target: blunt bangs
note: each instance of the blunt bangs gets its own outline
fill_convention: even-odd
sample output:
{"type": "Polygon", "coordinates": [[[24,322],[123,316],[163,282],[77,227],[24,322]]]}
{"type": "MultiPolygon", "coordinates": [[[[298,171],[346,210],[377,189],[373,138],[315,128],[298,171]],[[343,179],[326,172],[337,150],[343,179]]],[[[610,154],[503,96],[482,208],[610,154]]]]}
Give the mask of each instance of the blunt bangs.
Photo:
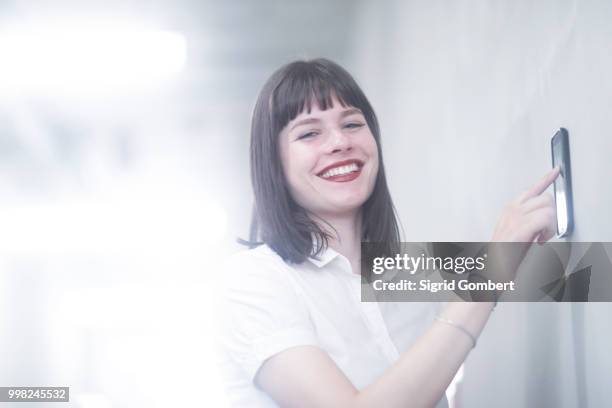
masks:
{"type": "Polygon", "coordinates": [[[278,85],[271,96],[270,104],[275,124],[275,130],[279,132],[291,121],[303,112],[310,113],[315,102],[321,111],[333,108],[334,96],[343,107],[350,106],[360,109],[365,115],[371,108],[361,90],[346,71],[337,65],[334,70],[317,60],[309,62],[296,62],[287,70],[285,78],[278,85]]]}

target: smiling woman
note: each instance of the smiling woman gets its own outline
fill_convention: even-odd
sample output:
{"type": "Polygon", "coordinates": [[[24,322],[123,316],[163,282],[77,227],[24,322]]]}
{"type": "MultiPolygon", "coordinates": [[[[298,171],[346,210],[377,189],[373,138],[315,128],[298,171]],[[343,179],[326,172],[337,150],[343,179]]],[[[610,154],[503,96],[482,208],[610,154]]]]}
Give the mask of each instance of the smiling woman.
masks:
{"type": "MultiPolygon", "coordinates": [[[[218,308],[220,363],[232,406],[266,407],[283,406],[325,407],[447,407],[445,391],[482,331],[492,308],[492,303],[453,303],[438,311],[438,305],[423,303],[385,303],[361,302],[361,241],[381,242],[391,246],[400,242],[398,223],[385,177],[378,122],[369,101],[347,71],[327,59],[293,62],[277,70],[263,87],[253,113],[251,136],[251,172],[255,202],[249,249],[233,256],[227,263],[218,308]]],[[[507,208],[493,238],[498,241],[549,239],[552,231],[551,200],[537,198],[557,175],[555,170],[507,208]]]]}
{"type": "Polygon", "coordinates": [[[334,96],[328,109],[322,111],[317,105],[309,112],[303,112],[286,126],[279,136],[280,157],[291,197],[312,216],[328,220],[335,217],[358,212],[373,191],[379,164],[376,142],[364,117],[360,110],[346,107],[334,96]],[[308,118],[306,123],[299,119],[308,118]]]}
{"type": "Polygon", "coordinates": [[[251,230],[251,242],[263,241],[278,253],[286,262],[299,263],[322,252],[327,245],[330,234],[323,226],[337,228],[328,217],[347,216],[359,221],[363,237],[378,242],[399,242],[399,232],[392,202],[386,181],[380,144],[380,131],[375,113],[366,97],[348,72],[330,61],[320,59],[308,62],[298,61],[283,67],[274,73],[262,89],[254,110],[251,134],[251,173],[255,196],[255,214],[251,230]],[[363,217],[356,217],[356,212],[362,212],[363,217]]]}

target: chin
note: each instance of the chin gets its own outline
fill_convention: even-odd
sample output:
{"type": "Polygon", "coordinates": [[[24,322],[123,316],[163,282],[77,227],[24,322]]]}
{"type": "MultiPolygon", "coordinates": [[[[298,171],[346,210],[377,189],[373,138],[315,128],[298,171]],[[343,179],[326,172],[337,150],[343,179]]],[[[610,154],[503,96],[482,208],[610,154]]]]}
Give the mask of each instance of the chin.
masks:
{"type": "Polygon", "coordinates": [[[345,199],[341,201],[337,201],[332,204],[330,209],[333,208],[332,212],[339,213],[348,213],[353,212],[360,209],[366,201],[368,197],[354,197],[345,199]]]}

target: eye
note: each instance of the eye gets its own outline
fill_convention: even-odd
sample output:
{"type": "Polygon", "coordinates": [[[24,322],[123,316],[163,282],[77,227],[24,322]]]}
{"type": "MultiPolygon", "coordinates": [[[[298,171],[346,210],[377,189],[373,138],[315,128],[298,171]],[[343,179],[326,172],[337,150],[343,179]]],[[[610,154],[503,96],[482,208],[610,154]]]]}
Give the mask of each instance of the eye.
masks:
{"type": "Polygon", "coordinates": [[[360,128],[364,126],[364,124],[360,122],[351,122],[344,125],[344,127],[348,129],[356,129],[360,128]]]}
{"type": "Polygon", "coordinates": [[[317,132],[313,131],[311,131],[298,136],[296,139],[297,140],[307,139],[316,136],[317,132]]]}

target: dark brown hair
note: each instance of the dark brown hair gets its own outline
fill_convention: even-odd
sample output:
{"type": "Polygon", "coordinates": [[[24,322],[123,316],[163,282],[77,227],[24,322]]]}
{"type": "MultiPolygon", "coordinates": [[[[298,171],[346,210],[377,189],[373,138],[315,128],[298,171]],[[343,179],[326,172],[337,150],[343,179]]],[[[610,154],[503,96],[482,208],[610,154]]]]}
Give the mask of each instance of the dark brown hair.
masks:
{"type": "Polygon", "coordinates": [[[386,181],[380,141],[380,131],[375,113],[365,95],[350,74],[336,63],[326,59],[315,59],[307,61],[294,61],[280,68],[266,82],[259,95],[252,115],[250,156],[251,162],[251,177],[255,200],[250,233],[250,246],[266,243],[287,262],[302,263],[309,257],[316,257],[327,247],[329,235],[307,215],[306,211],[294,201],[289,192],[284,175],[278,150],[278,138],[282,129],[305,109],[310,112],[313,103],[317,103],[321,110],[325,110],[332,106],[332,96],[336,96],[342,106],[351,106],[361,110],[378,146],[379,168],[373,192],[364,204],[362,210],[362,241],[398,243],[400,239],[397,219],[386,181]]]}

